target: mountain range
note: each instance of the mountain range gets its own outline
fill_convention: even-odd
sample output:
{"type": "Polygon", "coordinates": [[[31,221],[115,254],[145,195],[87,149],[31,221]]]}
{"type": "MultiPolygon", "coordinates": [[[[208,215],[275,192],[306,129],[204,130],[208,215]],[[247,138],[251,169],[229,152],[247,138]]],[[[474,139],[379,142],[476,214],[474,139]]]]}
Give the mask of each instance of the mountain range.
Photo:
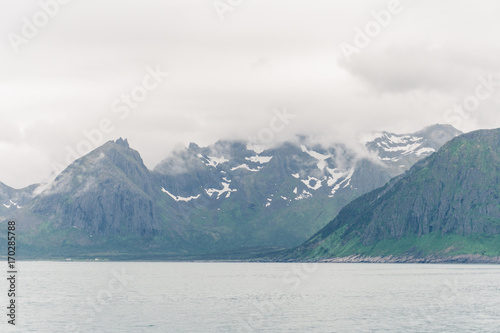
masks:
{"type": "Polygon", "coordinates": [[[112,140],[72,163],[51,182],[43,185],[35,184],[17,191],[0,182],[0,221],[17,220],[21,236],[19,241],[26,256],[124,255],[142,253],[165,255],[204,255],[212,253],[243,251],[248,252],[287,248],[298,246],[327,224],[347,204],[360,196],[384,185],[392,178],[407,172],[416,162],[431,155],[444,144],[462,133],[448,125],[434,125],[416,133],[402,134],[384,132],[371,134],[361,142],[361,151],[340,143],[320,145],[303,136],[267,149],[242,141],[220,141],[207,147],[200,147],[193,143],[183,150],[174,152],[152,170],[145,166],[139,153],[130,147],[126,139],[112,140]]]}
{"type": "Polygon", "coordinates": [[[465,262],[500,261],[500,129],[475,131],[459,136],[443,146],[438,152],[418,162],[410,169],[403,174],[394,178],[384,186],[366,194],[351,202],[329,223],[305,243],[286,254],[285,259],[343,261],[426,262],[453,261],[465,262]]]}

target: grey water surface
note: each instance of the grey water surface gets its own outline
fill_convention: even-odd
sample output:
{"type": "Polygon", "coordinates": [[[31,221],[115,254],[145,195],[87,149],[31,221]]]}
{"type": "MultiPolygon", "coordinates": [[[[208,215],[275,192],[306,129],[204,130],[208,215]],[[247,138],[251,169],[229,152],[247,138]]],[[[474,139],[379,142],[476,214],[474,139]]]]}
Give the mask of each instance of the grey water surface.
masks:
{"type": "MultiPolygon", "coordinates": [[[[19,274],[18,322],[14,331],[23,332],[500,332],[500,265],[372,264],[339,264],[180,262],[22,262],[18,264],[19,274]]],[[[5,320],[0,326],[1,331],[10,330],[5,320]]]]}

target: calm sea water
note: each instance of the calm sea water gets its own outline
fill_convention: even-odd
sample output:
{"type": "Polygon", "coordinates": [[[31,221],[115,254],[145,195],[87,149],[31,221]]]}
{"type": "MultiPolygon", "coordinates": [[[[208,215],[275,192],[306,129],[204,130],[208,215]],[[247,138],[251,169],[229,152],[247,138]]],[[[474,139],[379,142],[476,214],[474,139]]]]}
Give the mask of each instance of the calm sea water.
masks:
{"type": "MultiPolygon", "coordinates": [[[[18,324],[15,331],[22,332],[500,332],[500,266],[492,265],[352,264],[201,263],[73,262],[21,262],[19,266],[18,324]]],[[[0,331],[8,331],[4,309],[0,331]]]]}

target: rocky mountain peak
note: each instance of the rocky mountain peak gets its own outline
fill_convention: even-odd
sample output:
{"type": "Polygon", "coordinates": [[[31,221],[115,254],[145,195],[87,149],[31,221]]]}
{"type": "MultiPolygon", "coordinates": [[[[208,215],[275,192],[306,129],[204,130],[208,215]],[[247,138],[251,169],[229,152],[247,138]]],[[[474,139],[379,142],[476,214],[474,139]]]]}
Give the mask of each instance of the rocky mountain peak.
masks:
{"type": "Polygon", "coordinates": [[[129,148],[130,147],[127,139],[122,139],[121,137],[115,141],[116,144],[122,146],[126,148],[129,148]]]}

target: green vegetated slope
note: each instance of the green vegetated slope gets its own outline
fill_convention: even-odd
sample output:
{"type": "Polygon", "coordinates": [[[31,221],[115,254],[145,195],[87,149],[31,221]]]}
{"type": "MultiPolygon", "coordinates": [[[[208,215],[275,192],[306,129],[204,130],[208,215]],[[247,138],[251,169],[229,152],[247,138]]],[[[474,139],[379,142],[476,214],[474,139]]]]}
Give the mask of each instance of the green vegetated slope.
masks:
{"type": "Polygon", "coordinates": [[[360,197],[342,209],[336,218],[306,242],[287,255],[288,258],[303,259],[322,259],[352,256],[408,256],[422,258],[428,256],[449,257],[463,255],[500,256],[500,129],[475,131],[458,137],[443,146],[438,152],[415,164],[409,171],[393,179],[386,185],[360,197]]]}

